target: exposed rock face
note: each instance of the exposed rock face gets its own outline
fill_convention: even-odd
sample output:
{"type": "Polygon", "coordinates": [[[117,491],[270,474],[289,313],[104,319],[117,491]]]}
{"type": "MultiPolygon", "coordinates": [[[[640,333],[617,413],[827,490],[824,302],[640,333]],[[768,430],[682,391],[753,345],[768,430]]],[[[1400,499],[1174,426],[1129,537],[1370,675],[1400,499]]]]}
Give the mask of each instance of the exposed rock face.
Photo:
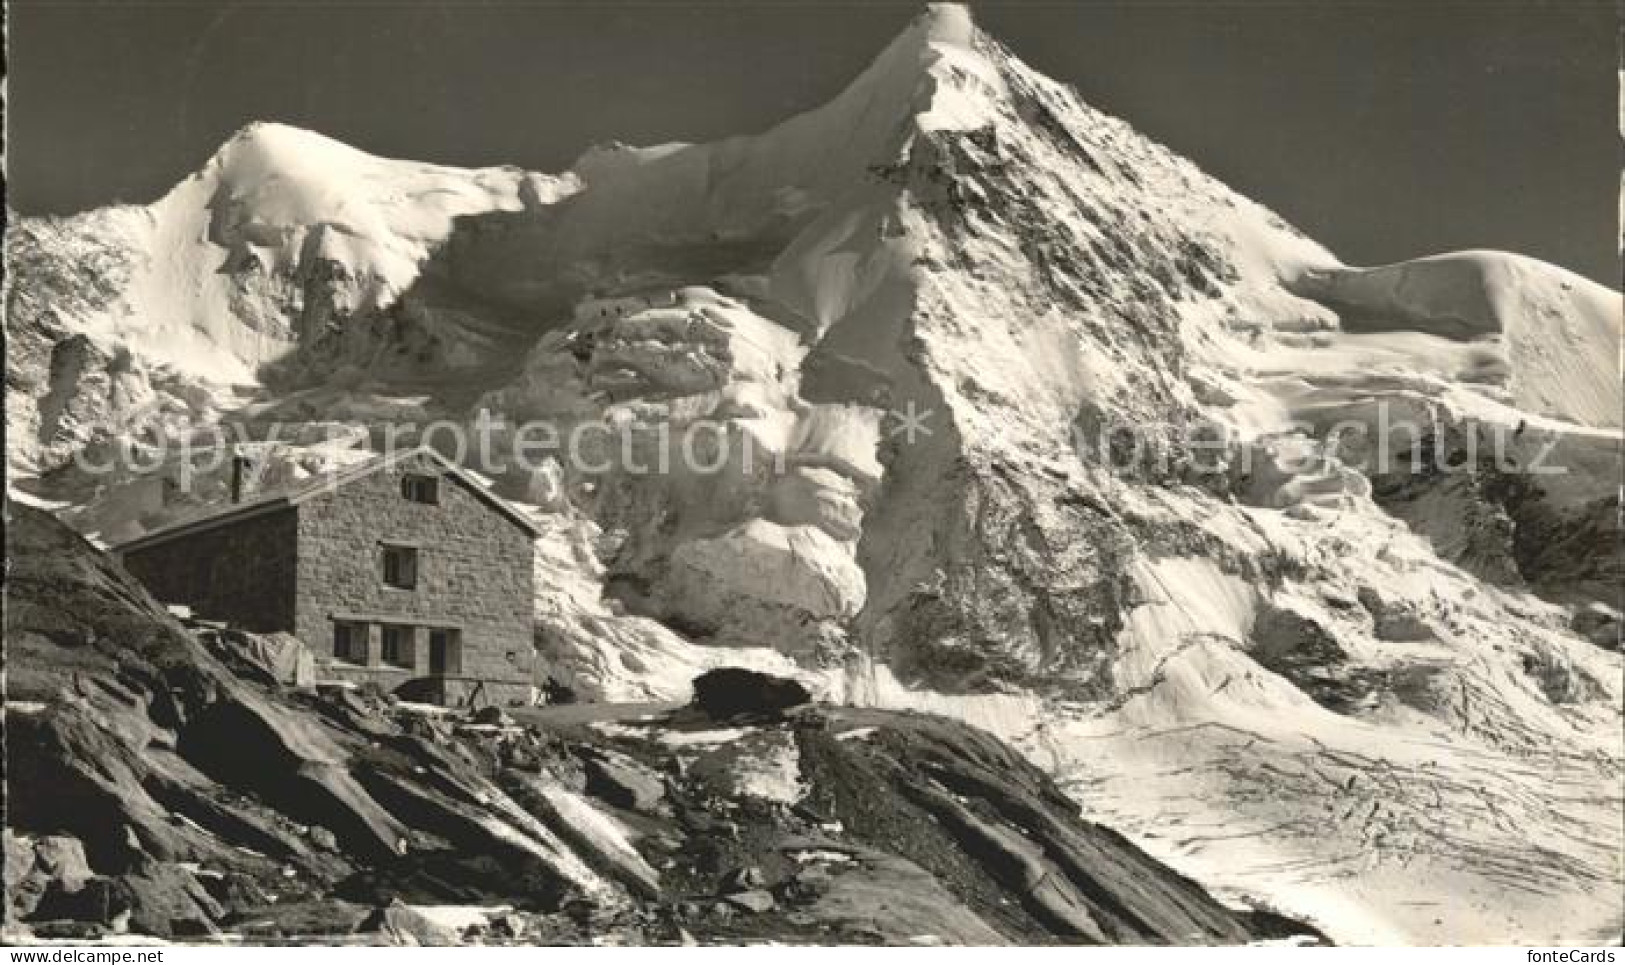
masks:
{"type": "Polygon", "coordinates": [[[968,861],[979,867],[979,888],[1015,895],[1015,906],[996,910],[973,900],[972,907],[985,922],[1025,916],[1056,933],[1091,942],[1233,942],[1241,939],[1231,914],[1221,911],[1191,882],[1170,878],[1123,839],[1102,827],[1069,820],[1074,807],[1050,782],[991,737],[965,727],[945,727],[930,719],[877,717],[837,713],[826,733],[803,732],[801,748],[812,788],[807,805],[838,817],[861,839],[909,841],[910,857],[942,876],[942,866],[968,861]],[[910,807],[872,806],[893,792],[909,800],[910,807]]]}
{"type": "MultiPolygon", "coordinates": [[[[181,418],[236,420],[258,439],[275,419],[307,432],[271,460],[291,474],[341,459],[344,445],[313,439],[317,426],[358,445],[384,423],[497,416],[499,453],[518,450],[521,421],[543,419],[561,441],[542,465],[489,468],[505,493],[551,513],[536,555],[538,674],[578,698],[682,699],[696,673],[735,664],[790,677],[831,700],[945,711],[1005,736],[1142,846],[1227,895],[1262,900],[1355,941],[1573,941],[1618,922],[1609,884],[1620,877],[1620,656],[1599,646],[1618,600],[1619,297],[1563,270],[1501,253],[1471,251],[1371,270],[1348,268],[1270,213],[1033,71],[950,6],[919,17],[838,97],[763,134],[710,144],[593,149],[560,179],[372,160],[285,129],[253,128],[160,205],[21,226],[10,303],[21,365],[7,387],[24,466],[50,468],[76,448],[130,439],[133,413],[158,413],[147,439],[182,434],[181,418]],[[163,355],[154,346],[173,332],[132,308],[177,292],[169,319],[220,319],[233,366],[163,355]],[[198,284],[163,285],[150,266],[171,264],[230,268],[198,284]],[[365,191],[327,184],[309,162],[338,152],[338,172],[372,177],[365,191]],[[219,228],[174,262],[170,224],[219,228]],[[1441,888],[1479,898],[1448,922],[1429,910],[1441,888]],[[352,196],[355,248],[322,201],[352,196]],[[264,371],[241,398],[217,387],[264,371]],[[271,189],[283,165],[294,193],[271,189]]],[[[61,469],[31,483],[86,531],[130,535],[221,497],[218,472],[190,491],[173,463],[156,475],[103,478],[61,469]]],[[[1046,899],[1051,922],[1070,919],[1078,902],[1065,891],[1046,899]]]]}

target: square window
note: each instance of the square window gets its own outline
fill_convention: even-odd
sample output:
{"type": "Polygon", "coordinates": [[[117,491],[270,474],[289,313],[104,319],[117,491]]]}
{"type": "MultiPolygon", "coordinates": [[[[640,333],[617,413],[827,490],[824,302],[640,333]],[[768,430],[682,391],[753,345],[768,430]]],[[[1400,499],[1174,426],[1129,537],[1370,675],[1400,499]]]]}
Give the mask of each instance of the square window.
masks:
{"type": "Polygon", "coordinates": [[[391,625],[383,625],[382,630],[382,661],[390,665],[403,668],[413,668],[415,660],[415,648],[413,628],[409,626],[391,625]]]}
{"type": "Polygon", "coordinates": [[[365,666],[367,659],[368,624],[362,623],[335,621],[334,626],[333,655],[338,660],[365,666]]]}
{"type": "Polygon", "coordinates": [[[430,505],[438,504],[438,478],[430,475],[409,474],[402,477],[402,491],[403,497],[411,501],[430,505]]]}
{"type": "Polygon", "coordinates": [[[412,589],[416,586],[418,566],[418,549],[411,547],[385,545],[382,551],[383,582],[388,586],[404,589],[412,589]]]}

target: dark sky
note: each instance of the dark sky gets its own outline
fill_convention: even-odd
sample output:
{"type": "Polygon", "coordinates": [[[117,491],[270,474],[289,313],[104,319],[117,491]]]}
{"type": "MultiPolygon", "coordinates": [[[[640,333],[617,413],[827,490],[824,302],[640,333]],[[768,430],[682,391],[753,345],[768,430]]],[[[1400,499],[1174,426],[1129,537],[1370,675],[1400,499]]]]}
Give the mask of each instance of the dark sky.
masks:
{"type": "MultiPolygon", "coordinates": [[[[507,163],[557,172],[594,141],[702,140],[759,130],[832,96],[920,9],[915,3],[556,3],[515,0],[282,0],[270,2],[11,0],[7,117],[10,203],[23,212],[72,211],[113,201],[150,201],[203,162],[231,132],[252,119],[275,119],[321,131],[374,153],[464,165],[507,163]]],[[[1351,263],[1380,263],[1440,250],[1490,246],[1522,251],[1619,285],[1615,251],[1618,171],[1615,15],[1610,2],[1310,0],[1082,2],[977,4],[977,20],[1026,60],[1286,216],[1351,263]]]]}

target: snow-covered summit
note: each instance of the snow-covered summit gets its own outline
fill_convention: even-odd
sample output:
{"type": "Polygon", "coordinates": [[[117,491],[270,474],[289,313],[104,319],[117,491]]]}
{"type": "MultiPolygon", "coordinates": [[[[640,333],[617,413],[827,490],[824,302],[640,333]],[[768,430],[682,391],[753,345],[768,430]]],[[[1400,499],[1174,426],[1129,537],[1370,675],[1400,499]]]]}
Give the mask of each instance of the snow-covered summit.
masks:
{"type": "MultiPolygon", "coordinates": [[[[387,308],[412,285],[431,252],[448,238],[458,216],[523,208],[523,195],[555,195],[554,183],[513,168],[470,170],[378,158],[318,134],[281,124],[259,123],[240,130],[194,175],[146,210],[152,226],[151,246],[132,290],[128,318],[160,320],[166,342],[190,341],[222,363],[237,361],[239,379],[290,350],[291,344],[351,315],[387,308]]],[[[202,374],[212,374],[202,358],[155,352],[155,356],[202,374]]]]}
{"type": "Polygon", "coordinates": [[[267,271],[292,270],[306,260],[332,262],[353,276],[372,276],[376,287],[363,294],[372,305],[385,303],[409,286],[431,247],[448,237],[456,216],[494,210],[519,210],[526,174],[514,168],[468,170],[378,158],[318,134],[281,124],[257,123],[243,129],[226,143],[201,172],[160,202],[159,220],[172,213],[182,218],[195,202],[200,186],[209,189],[207,239],[228,251],[227,271],[252,265],[267,271]]]}
{"type": "Polygon", "coordinates": [[[63,248],[54,256],[71,259],[85,236],[114,226],[120,236],[122,284],[109,300],[70,322],[94,339],[119,342],[149,361],[194,377],[223,382],[254,382],[260,367],[289,353],[300,339],[348,316],[387,308],[416,281],[420,267],[450,235],[457,217],[523,208],[526,198],[551,200],[568,187],[559,181],[510,168],[471,170],[379,158],[316,133],[277,123],[254,123],[234,134],[200,169],[154,203],[28,226],[41,245],[63,248]]]}

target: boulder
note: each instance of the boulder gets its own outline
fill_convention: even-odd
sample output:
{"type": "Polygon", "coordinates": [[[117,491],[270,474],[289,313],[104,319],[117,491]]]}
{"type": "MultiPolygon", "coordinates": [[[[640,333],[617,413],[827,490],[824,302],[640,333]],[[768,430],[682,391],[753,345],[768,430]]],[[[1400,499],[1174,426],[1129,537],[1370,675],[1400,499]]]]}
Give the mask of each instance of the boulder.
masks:
{"type": "Polygon", "coordinates": [[[726,667],[708,671],[693,680],[693,706],[715,720],[727,720],[744,715],[778,716],[787,709],[808,703],[812,696],[802,684],[794,680],[744,668],[726,667]]]}
{"type": "Polygon", "coordinates": [[[30,915],[46,899],[56,895],[78,892],[94,876],[86,860],[82,844],[75,838],[58,835],[50,835],[32,839],[14,835],[8,827],[5,831],[5,882],[9,921],[30,915]]]}
{"type": "Polygon", "coordinates": [[[630,758],[612,751],[597,750],[582,755],[587,779],[586,788],[588,793],[618,808],[648,813],[655,810],[665,794],[664,780],[658,773],[630,758]]]}
{"type": "Polygon", "coordinates": [[[806,867],[783,888],[785,903],[799,909],[785,916],[796,915],[842,935],[842,940],[881,944],[904,944],[928,934],[953,944],[986,946],[1010,944],[1013,937],[994,928],[979,914],[943,886],[941,881],[912,861],[885,853],[864,851],[837,875],[817,866],[806,867]]]}
{"type": "Polygon", "coordinates": [[[36,860],[31,839],[13,834],[12,829],[6,826],[3,830],[4,852],[4,864],[3,868],[6,903],[6,921],[14,921],[31,912],[38,902],[42,890],[34,873],[36,860]],[[27,882],[32,882],[34,887],[24,887],[27,882]]]}
{"type": "Polygon", "coordinates": [[[69,890],[76,889],[93,876],[82,845],[76,838],[58,835],[48,835],[34,841],[35,866],[53,880],[69,890]]]}

